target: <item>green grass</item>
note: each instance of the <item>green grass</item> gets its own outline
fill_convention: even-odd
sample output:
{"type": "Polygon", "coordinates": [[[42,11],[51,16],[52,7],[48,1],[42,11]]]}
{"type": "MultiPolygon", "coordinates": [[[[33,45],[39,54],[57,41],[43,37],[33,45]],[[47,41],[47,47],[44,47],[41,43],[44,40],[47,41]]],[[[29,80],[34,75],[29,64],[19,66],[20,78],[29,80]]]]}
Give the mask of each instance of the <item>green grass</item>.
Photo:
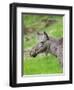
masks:
{"type": "MultiPolygon", "coordinates": [[[[63,16],[45,15],[47,16],[43,15],[42,16],[40,15],[28,15],[30,14],[26,15],[28,14],[25,15],[24,13],[23,18],[23,25],[24,27],[33,28],[37,30],[35,31],[40,31],[44,32],[43,31],[47,32],[48,35],[53,37],[55,38],[59,38],[63,37],[63,16]],[[44,19],[53,19],[58,21],[53,24],[46,27],[45,27],[44,23],[40,23],[42,22],[40,21],[44,19]]],[[[48,54],[50,55],[46,56],[42,54],[34,58],[29,56],[25,56],[23,62],[23,75],[27,75],[40,74],[51,74],[62,73],[63,71],[59,63],[59,61],[55,56],[48,54]]],[[[23,49],[30,49],[37,44],[37,40],[36,33],[32,32],[34,33],[28,33],[24,35],[23,42],[24,42],[23,49]],[[28,40],[25,39],[28,38],[28,40]]]]}
{"type": "Polygon", "coordinates": [[[23,74],[27,75],[40,74],[51,74],[56,73],[54,74],[61,73],[62,73],[62,70],[59,64],[59,62],[57,58],[54,57],[56,56],[51,55],[47,56],[43,55],[40,55],[35,58],[29,57],[28,57],[25,59],[23,63],[24,63],[24,73],[23,74]]]}
{"type": "Polygon", "coordinates": [[[33,33],[31,36],[30,34],[30,38],[28,35],[29,40],[27,40],[29,41],[25,40],[25,36],[23,41],[25,42],[24,43],[24,48],[27,48],[25,49],[33,47],[36,43],[36,38],[33,33]]]}

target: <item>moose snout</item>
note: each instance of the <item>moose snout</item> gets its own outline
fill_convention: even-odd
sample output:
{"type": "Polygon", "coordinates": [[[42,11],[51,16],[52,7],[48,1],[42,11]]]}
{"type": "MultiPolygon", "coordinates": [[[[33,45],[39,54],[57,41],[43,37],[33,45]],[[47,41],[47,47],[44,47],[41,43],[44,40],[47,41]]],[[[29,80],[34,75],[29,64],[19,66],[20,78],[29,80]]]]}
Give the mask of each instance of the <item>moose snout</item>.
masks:
{"type": "Polygon", "coordinates": [[[36,57],[37,55],[35,51],[36,50],[31,50],[30,53],[31,58],[32,57],[36,57]]]}

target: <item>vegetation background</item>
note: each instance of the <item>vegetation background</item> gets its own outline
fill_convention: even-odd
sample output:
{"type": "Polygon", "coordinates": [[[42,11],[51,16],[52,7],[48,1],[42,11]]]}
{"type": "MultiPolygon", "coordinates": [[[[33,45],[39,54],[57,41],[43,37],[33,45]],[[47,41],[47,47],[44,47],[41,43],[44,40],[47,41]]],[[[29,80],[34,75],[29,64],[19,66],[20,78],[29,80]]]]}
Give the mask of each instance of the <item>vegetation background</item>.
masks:
{"type": "Polygon", "coordinates": [[[28,75],[43,74],[54,74],[61,73],[63,72],[62,68],[61,68],[57,58],[51,54],[49,52],[49,55],[47,56],[44,54],[39,55],[36,57],[35,58],[30,56],[29,53],[30,49],[38,43],[36,42],[38,42],[36,33],[38,32],[42,32],[45,31],[48,35],[53,37],[55,38],[59,38],[63,37],[63,16],[59,15],[42,15],[28,14],[24,14],[22,15],[23,29],[23,34],[24,32],[23,41],[23,53],[24,51],[23,56],[23,73],[24,75],[28,75]]]}

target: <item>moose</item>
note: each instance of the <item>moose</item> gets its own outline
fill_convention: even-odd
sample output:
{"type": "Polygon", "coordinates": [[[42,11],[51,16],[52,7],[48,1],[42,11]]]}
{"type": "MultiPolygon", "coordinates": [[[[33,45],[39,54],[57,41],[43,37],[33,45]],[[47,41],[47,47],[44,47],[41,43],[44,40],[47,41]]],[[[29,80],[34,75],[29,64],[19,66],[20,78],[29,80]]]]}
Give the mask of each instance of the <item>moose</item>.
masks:
{"type": "Polygon", "coordinates": [[[32,57],[36,57],[37,55],[41,53],[45,53],[45,55],[49,55],[47,54],[50,53],[54,55],[58,58],[59,62],[61,65],[62,67],[63,65],[63,38],[57,39],[56,39],[52,37],[48,36],[49,35],[45,32],[40,33],[38,32],[37,34],[39,38],[39,40],[38,44],[33,47],[30,52],[30,56],[32,57]]]}

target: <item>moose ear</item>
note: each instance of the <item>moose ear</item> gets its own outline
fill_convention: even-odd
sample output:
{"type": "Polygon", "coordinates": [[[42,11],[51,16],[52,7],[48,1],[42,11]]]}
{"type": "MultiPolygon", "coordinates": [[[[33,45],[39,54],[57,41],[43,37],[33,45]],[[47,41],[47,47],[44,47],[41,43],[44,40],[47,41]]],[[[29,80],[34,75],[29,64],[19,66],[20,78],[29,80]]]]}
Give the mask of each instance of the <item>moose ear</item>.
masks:
{"type": "Polygon", "coordinates": [[[46,37],[48,41],[49,39],[49,37],[47,33],[45,31],[44,34],[46,37]]]}

